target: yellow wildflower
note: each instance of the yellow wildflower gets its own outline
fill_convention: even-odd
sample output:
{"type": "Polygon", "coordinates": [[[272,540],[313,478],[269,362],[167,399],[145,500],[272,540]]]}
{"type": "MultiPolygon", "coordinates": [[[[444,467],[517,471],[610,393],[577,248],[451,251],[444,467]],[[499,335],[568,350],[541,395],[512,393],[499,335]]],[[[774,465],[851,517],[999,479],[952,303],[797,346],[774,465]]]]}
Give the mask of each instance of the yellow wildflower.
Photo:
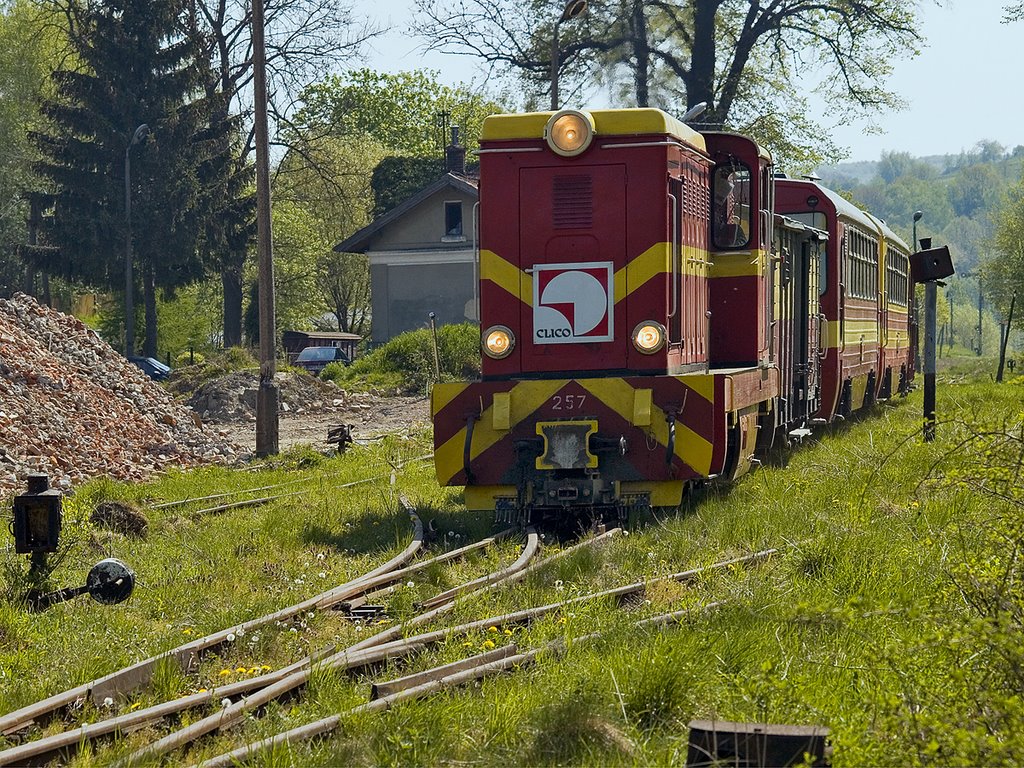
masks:
{"type": "Polygon", "coordinates": [[[260,669],[264,671],[271,671],[273,667],[266,665],[261,665],[260,669]]]}
{"type": "Polygon", "coordinates": [[[495,643],[491,640],[487,640],[483,643],[483,647],[486,649],[492,649],[495,647],[495,643]]]}
{"type": "Polygon", "coordinates": [[[227,676],[231,674],[232,674],[232,670],[228,669],[222,669],[219,673],[220,676],[227,676]]]}
{"type": "Polygon", "coordinates": [[[243,674],[247,672],[247,668],[240,666],[236,668],[235,672],[240,673],[238,674],[243,674]]]}
{"type": "Polygon", "coordinates": [[[493,633],[497,633],[498,629],[496,626],[491,626],[488,628],[488,632],[493,633]]]}

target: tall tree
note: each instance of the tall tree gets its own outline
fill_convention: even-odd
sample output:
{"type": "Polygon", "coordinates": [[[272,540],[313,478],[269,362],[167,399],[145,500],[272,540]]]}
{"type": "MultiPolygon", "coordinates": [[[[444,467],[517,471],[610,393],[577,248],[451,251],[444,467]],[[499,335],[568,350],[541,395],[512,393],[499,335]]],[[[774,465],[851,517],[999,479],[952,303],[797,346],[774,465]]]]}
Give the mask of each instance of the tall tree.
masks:
{"type": "MultiPolygon", "coordinates": [[[[894,58],[915,54],[919,39],[914,20],[917,3],[893,0],[594,0],[586,14],[559,29],[558,70],[577,87],[594,78],[594,68],[628,67],[633,77],[633,103],[680,111],[704,101],[709,106],[703,121],[748,127],[736,119],[773,111],[787,117],[802,114],[804,94],[792,85],[801,74],[820,78],[818,89],[838,116],[870,115],[899,106],[898,98],[879,84],[890,72],[894,58]]],[[[562,4],[553,0],[535,0],[525,4],[511,0],[469,0],[454,6],[430,0],[417,0],[418,13],[412,27],[431,49],[479,57],[500,74],[518,75],[535,88],[546,89],[546,74],[551,64],[551,43],[562,4]]]]}
{"type": "Polygon", "coordinates": [[[210,73],[183,21],[184,6],[178,0],[150,3],[143,0],[107,0],[103,2],[67,3],[64,7],[69,35],[79,66],[59,69],[53,74],[56,94],[42,106],[49,124],[34,136],[42,157],[36,169],[49,183],[55,199],[54,213],[46,234],[55,251],[35,251],[36,260],[48,272],[114,289],[125,287],[126,238],[128,230],[126,199],[130,194],[135,274],[141,283],[145,318],[144,353],[154,356],[157,348],[156,290],[171,291],[203,276],[199,250],[207,217],[221,205],[230,142],[229,123],[210,119],[218,106],[202,93],[210,73]],[[131,160],[130,188],[125,170],[131,160]],[[138,129],[147,124],[148,134],[138,129]]]}
{"type": "Polygon", "coordinates": [[[7,296],[20,289],[35,294],[35,274],[27,272],[17,253],[28,237],[27,226],[31,210],[26,194],[36,186],[32,168],[36,155],[27,132],[40,126],[39,103],[62,42],[62,34],[58,25],[47,23],[53,16],[29,0],[12,0],[0,3],[0,143],[3,150],[0,154],[0,297],[7,296]]]}
{"type": "MultiPolygon", "coordinates": [[[[213,65],[214,75],[208,86],[210,95],[222,95],[225,110],[241,116],[242,135],[235,149],[231,186],[238,192],[219,218],[218,230],[210,235],[218,247],[209,251],[209,266],[220,274],[223,299],[223,344],[230,347],[241,343],[242,332],[243,272],[250,242],[254,234],[254,202],[241,191],[250,185],[255,144],[252,119],[251,86],[252,78],[251,3],[246,0],[189,0],[189,23],[199,39],[205,40],[204,55],[213,65]]],[[[365,42],[381,32],[377,28],[354,19],[351,3],[334,0],[264,0],[267,75],[270,90],[268,112],[274,127],[290,125],[293,109],[302,90],[331,70],[357,56],[365,42]]],[[[294,130],[282,139],[286,146],[298,136],[294,130]]]]}
{"type": "MultiPolygon", "coordinates": [[[[1024,175],[1020,182],[1008,192],[994,218],[996,222],[996,229],[992,241],[993,255],[982,262],[981,267],[985,295],[995,306],[1006,322],[1005,338],[1009,337],[1014,310],[1019,314],[1021,305],[1024,300],[1024,175]]],[[[1005,349],[1004,345],[1001,351],[1001,359],[1005,349]]],[[[1001,375],[1002,358],[999,365],[1001,375]]]]}

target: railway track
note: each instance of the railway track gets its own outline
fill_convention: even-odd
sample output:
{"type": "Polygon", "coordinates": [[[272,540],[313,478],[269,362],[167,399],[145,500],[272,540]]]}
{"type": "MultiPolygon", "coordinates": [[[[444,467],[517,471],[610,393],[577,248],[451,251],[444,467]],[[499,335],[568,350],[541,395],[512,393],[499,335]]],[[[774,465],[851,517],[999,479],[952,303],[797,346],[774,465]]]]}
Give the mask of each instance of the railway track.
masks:
{"type": "MultiPolygon", "coordinates": [[[[545,654],[562,654],[566,647],[565,640],[558,638],[539,647],[521,651],[514,643],[452,663],[442,665],[393,680],[372,684],[370,700],[347,711],[314,721],[203,761],[192,768],[227,768],[244,762],[269,749],[319,737],[337,730],[346,718],[367,712],[382,711],[404,701],[425,696],[508,670],[529,666],[545,654]]],[[[448,637],[494,627],[527,624],[552,613],[595,600],[612,598],[622,607],[641,598],[652,585],[668,582],[692,583],[706,574],[745,565],[763,563],[780,552],[776,549],[767,549],[744,556],[723,560],[710,565],[583,595],[566,600],[502,615],[494,616],[453,627],[403,638],[391,639],[396,631],[382,633],[350,649],[347,653],[390,652],[413,651],[448,637]]],[[[693,611],[689,609],[656,614],[634,622],[637,628],[663,626],[693,616],[693,611]]],[[[604,636],[602,631],[574,638],[574,645],[590,642],[604,636]]],[[[424,622],[418,618],[395,628],[398,632],[424,622]]],[[[720,607],[720,601],[701,605],[701,611],[720,607]]],[[[133,754],[132,759],[152,755],[147,750],[133,754]]],[[[576,546],[584,546],[599,541],[599,537],[576,546]]],[[[540,568],[555,558],[535,563],[540,568]]],[[[575,548],[569,548],[554,557],[561,556],[575,548]]]]}
{"type": "MultiPolygon", "coordinates": [[[[413,524],[412,540],[406,548],[386,562],[361,576],[307,599],[274,612],[219,631],[55,695],[0,717],[0,733],[11,736],[89,697],[96,702],[137,691],[148,684],[160,664],[171,661],[188,673],[200,659],[237,635],[314,611],[343,607],[346,602],[405,579],[422,570],[463,557],[490,546],[513,533],[511,529],[436,556],[409,563],[424,546],[423,523],[407,501],[402,499],[413,524]]],[[[94,739],[150,725],[172,715],[226,699],[248,695],[243,703],[271,699],[304,684],[314,666],[355,668],[396,656],[396,650],[372,648],[357,654],[347,649],[327,648],[273,672],[179,698],[38,739],[0,752],[0,765],[16,765],[40,761],[94,739]]],[[[503,582],[523,569],[539,550],[539,536],[531,530],[521,556],[510,566],[430,598],[436,614],[459,596],[503,582]]],[[[229,708],[219,713],[216,724],[206,719],[211,731],[234,713],[229,708]]],[[[201,735],[200,728],[192,728],[191,739],[201,735]]],[[[159,753],[161,741],[150,747],[159,753]]]]}
{"type": "MultiPolygon", "coordinates": [[[[168,755],[213,732],[219,731],[261,712],[268,703],[305,687],[314,671],[353,672],[394,659],[412,656],[458,635],[532,623],[542,617],[592,600],[609,599],[620,605],[635,604],[652,584],[669,581],[690,583],[703,574],[748,563],[764,562],[778,551],[766,550],[699,568],[592,592],[554,603],[514,611],[444,627],[444,614],[489,591],[502,589],[580,549],[604,542],[620,534],[617,528],[539,559],[540,537],[531,529],[516,561],[485,575],[470,580],[418,602],[414,616],[346,647],[328,647],[269,673],[204,690],[53,734],[0,751],[0,766],[44,763],[92,741],[149,727],[188,710],[209,709],[221,702],[221,709],[139,748],[119,764],[129,766],[168,755]]],[[[382,565],[347,582],[288,607],[211,634],[1,717],[0,734],[13,735],[90,696],[95,703],[143,689],[150,681],[158,665],[172,660],[186,672],[194,670],[199,659],[228,641],[230,636],[294,617],[311,610],[359,610],[416,573],[469,555],[512,535],[511,529],[450,551],[412,562],[424,545],[424,530],[417,514],[403,498],[414,529],[409,545],[382,565]]],[[[564,645],[557,641],[523,649],[511,644],[393,680],[374,683],[370,700],[358,707],[254,743],[202,763],[206,765],[230,765],[277,744],[303,740],[332,731],[350,715],[386,709],[408,699],[417,698],[509,669],[528,666],[544,655],[563,653],[564,645]]],[[[638,625],[671,622],[688,613],[679,611],[643,619],[638,625]]],[[[195,504],[210,498],[186,500],[195,504]]],[[[573,642],[592,640],[597,634],[573,642]]]]}

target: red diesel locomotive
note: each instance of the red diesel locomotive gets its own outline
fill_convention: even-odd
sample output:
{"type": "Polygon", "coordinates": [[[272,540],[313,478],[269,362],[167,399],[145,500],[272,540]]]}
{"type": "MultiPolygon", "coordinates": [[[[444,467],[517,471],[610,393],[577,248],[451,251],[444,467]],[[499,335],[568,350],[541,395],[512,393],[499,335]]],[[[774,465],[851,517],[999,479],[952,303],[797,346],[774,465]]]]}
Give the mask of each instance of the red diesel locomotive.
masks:
{"type": "Polygon", "coordinates": [[[436,472],[442,485],[464,486],[466,507],[517,520],[679,504],[686,484],[716,477],[734,479],[749,469],[755,450],[888,395],[911,377],[906,246],[886,227],[819,185],[775,179],[770,155],[750,139],[736,134],[696,131],[655,108],[499,115],[486,118],[481,139],[478,275],[483,361],[480,381],[436,384],[432,392],[436,472]]]}

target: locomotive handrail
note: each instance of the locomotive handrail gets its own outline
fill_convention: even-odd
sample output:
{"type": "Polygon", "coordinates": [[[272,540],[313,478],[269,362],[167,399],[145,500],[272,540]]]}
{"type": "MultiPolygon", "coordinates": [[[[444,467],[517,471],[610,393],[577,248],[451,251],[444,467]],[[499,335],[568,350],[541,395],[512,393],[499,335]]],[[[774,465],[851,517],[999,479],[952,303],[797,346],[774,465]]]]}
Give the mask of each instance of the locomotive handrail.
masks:
{"type": "Polygon", "coordinates": [[[672,224],[670,256],[671,264],[671,310],[667,315],[671,318],[675,318],[679,308],[679,284],[678,271],[679,229],[679,217],[678,202],[675,194],[669,193],[668,197],[671,202],[672,224]]]}
{"type": "Polygon", "coordinates": [[[824,333],[827,328],[827,324],[828,320],[826,315],[822,312],[817,314],[818,324],[818,355],[819,359],[824,360],[827,355],[827,339],[824,339],[824,333]]]}
{"type": "Polygon", "coordinates": [[[480,292],[479,288],[480,272],[480,266],[479,209],[480,203],[478,199],[474,204],[473,209],[473,298],[474,304],[473,309],[477,323],[481,322],[480,292]]]}

